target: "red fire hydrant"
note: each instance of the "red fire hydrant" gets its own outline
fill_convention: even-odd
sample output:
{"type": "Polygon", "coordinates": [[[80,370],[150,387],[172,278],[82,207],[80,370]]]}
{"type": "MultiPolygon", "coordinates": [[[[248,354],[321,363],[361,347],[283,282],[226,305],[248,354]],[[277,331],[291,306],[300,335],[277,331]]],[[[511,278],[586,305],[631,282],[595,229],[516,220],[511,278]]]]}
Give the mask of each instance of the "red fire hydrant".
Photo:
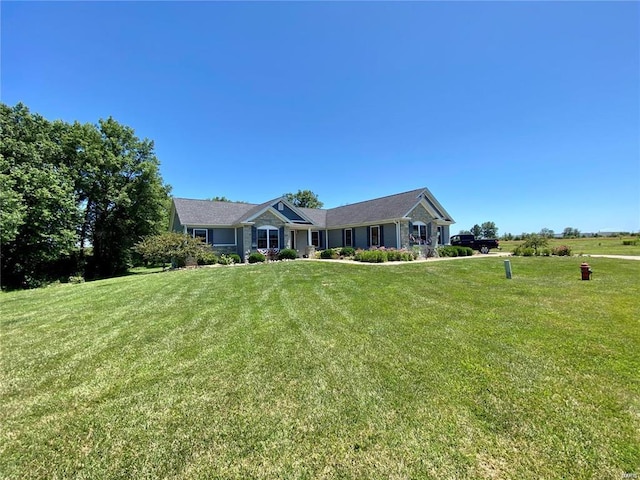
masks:
{"type": "Polygon", "coordinates": [[[589,264],[585,262],[580,265],[582,280],[590,280],[591,278],[592,271],[589,264]]]}

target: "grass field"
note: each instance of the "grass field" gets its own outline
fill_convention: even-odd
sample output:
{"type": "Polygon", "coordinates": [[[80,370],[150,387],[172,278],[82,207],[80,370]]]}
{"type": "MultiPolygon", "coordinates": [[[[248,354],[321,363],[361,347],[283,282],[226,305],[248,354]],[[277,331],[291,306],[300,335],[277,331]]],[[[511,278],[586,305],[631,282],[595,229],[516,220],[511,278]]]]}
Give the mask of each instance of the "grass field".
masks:
{"type": "MultiPolygon", "coordinates": [[[[570,246],[574,255],[591,254],[626,255],[640,255],[640,237],[625,236],[627,237],[597,237],[569,239],[550,239],[549,246],[551,248],[562,245],[566,245],[570,246]],[[624,245],[622,240],[637,241],[637,245],[624,245]]],[[[501,250],[509,252],[522,243],[522,241],[500,241],[501,250]]]]}
{"type": "Polygon", "coordinates": [[[2,337],[0,476],[13,479],[248,478],[519,478],[622,478],[624,474],[640,474],[640,297],[638,293],[640,262],[592,257],[593,281],[580,281],[579,258],[511,258],[514,279],[504,279],[503,258],[480,257],[449,262],[413,263],[385,267],[304,261],[159,273],[0,294],[2,337]]]}

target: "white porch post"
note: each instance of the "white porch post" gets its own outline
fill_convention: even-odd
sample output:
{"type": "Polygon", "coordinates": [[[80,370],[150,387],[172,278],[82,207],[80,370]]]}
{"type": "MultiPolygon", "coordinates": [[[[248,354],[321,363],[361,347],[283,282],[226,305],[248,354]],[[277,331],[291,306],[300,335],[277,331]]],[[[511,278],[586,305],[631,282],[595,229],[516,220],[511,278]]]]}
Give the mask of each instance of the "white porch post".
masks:
{"type": "Polygon", "coordinates": [[[312,239],[311,230],[309,227],[308,232],[308,238],[307,245],[309,245],[309,247],[312,243],[312,239]]]}

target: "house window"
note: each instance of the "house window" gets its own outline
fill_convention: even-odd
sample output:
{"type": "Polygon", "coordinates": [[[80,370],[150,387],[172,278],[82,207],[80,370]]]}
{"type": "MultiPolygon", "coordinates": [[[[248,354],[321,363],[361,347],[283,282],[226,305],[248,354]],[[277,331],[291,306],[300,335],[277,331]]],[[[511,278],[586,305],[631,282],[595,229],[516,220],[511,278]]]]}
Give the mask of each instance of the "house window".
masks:
{"type": "Polygon", "coordinates": [[[206,229],[193,229],[193,237],[196,238],[202,238],[202,239],[204,243],[208,243],[208,230],[206,229]]]}
{"type": "Polygon", "coordinates": [[[284,206],[283,202],[279,202],[277,206],[277,207],[279,211],[283,211],[284,210],[284,206]]]}
{"type": "Polygon", "coordinates": [[[353,245],[353,229],[345,229],[344,232],[344,242],[346,247],[352,247],[353,245]]]}
{"type": "Polygon", "coordinates": [[[420,222],[415,222],[413,225],[412,237],[412,241],[416,243],[422,244],[426,244],[428,239],[427,238],[427,227],[424,223],[420,222]]]}
{"type": "Polygon", "coordinates": [[[378,226],[372,226],[370,229],[370,245],[373,246],[380,246],[380,227],[378,226]]]}
{"type": "Polygon", "coordinates": [[[264,227],[260,227],[257,232],[257,248],[261,249],[265,249],[267,248],[271,249],[275,248],[279,248],[279,232],[277,228],[269,226],[264,227]]]}
{"type": "Polygon", "coordinates": [[[311,234],[311,244],[316,247],[319,248],[320,246],[320,238],[319,231],[312,231],[311,234]]]}

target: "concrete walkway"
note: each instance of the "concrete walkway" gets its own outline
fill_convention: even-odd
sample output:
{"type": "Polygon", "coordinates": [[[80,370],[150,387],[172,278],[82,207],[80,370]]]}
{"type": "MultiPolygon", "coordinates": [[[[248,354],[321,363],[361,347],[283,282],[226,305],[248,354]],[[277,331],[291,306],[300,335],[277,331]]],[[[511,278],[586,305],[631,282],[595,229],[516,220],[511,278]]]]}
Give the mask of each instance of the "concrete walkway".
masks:
{"type": "Polygon", "coordinates": [[[640,260],[640,255],[635,256],[629,255],[617,255],[595,254],[584,254],[580,256],[583,257],[605,258],[621,259],[628,260],[640,260]]]}
{"type": "Polygon", "coordinates": [[[329,262],[334,263],[345,263],[359,265],[376,265],[383,266],[420,263],[429,263],[441,261],[445,261],[460,260],[478,258],[489,258],[506,257],[511,256],[511,252],[491,252],[487,254],[475,254],[471,256],[453,257],[436,257],[438,258],[431,257],[427,259],[423,258],[408,262],[396,261],[376,263],[368,262],[362,262],[346,259],[321,259],[313,258],[301,259],[307,261],[329,262]]]}

